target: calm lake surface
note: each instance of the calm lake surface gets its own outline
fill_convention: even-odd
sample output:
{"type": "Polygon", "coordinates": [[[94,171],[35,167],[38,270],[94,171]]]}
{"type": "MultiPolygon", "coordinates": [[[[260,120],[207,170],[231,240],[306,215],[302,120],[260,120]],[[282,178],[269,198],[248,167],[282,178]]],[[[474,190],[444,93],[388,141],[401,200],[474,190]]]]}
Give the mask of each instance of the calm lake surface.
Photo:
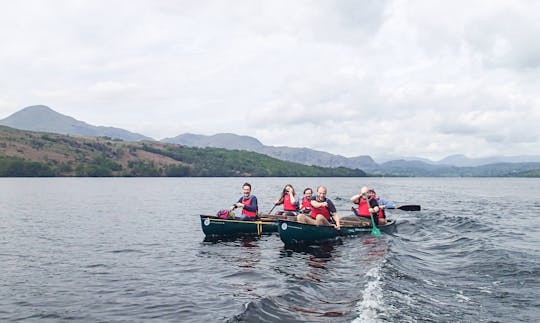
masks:
{"type": "Polygon", "coordinates": [[[49,178],[0,178],[0,320],[118,322],[135,321],[228,322],[246,321],[323,322],[540,322],[540,179],[486,178],[49,178]],[[251,183],[261,211],[268,212],[284,185],[290,182],[299,193],[307,186],[327,185],[328,195],[340,211],[351,208],[348,200],[363,185],[374,187],[380,196],[400,204],[421,204],[421,212],[392,211],[388,216],[398,220],[397,232],[377,238],[368,234],[318,246],[286,249],[277,235],[205,243],[198,214],[215,214],[217,210],[228,207],[241,196],[241,185],[246,180],[251,183]]]}

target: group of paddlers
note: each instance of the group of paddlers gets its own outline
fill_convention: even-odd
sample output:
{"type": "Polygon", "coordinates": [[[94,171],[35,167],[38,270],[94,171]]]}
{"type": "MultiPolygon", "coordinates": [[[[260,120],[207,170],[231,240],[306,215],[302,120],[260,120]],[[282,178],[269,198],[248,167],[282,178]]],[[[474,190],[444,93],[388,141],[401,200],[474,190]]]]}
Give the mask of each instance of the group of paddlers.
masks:
{"type": "MultiPolygon", "coordinates": [[[[365,222],[368,226],[372,221],[377,225],[382,225],[386,223],[385,208],[395,208],[391,202],[378,198],[374,190],[365,186],[361,188],[360,193],[351,197],[351,202],[358,205],[351,208],[354,215],[352,216],[339,217],[333,201],[326,197],[327,189],[325,186],[319,186],[314,196],[312,188],[305,188],[303,192],[304,196],[300,199],[296,197],[295,191],[292,185],[288,184],[283,188],[281,196],[275,201],[274,206],[283,205],[283,210],[278,211],[276,214],[295,217],[298,222],[319,225],[333,226],[340,230],[342,221],[352,221],[365,222]]],[[[258,205],[257,198],[251,194],[251,185],[247,182],[242,185],[243,194],[235,204],[230,208],[230,212],[237,208],[241,208],[240,214],[234,216],[236,219],[247,220],[255,220],[259,218],[258,205]]]]}

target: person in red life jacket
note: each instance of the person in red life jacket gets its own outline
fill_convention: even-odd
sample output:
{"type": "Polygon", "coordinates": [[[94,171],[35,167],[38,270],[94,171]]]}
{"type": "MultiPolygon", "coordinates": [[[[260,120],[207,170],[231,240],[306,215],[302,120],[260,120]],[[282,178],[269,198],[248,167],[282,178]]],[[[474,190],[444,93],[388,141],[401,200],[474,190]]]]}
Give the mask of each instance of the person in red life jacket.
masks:
{"type": "Polygon", "coordinates": [[[308,187],[309,188],[305,188],[303,192],[304,196],[302,199],[300,206],[300,211],[303,213],[311,213],[311,201],[313,193],[312,189],[308,187]]]}
{"type": "Polygon", "coordinates": [[[303,214],[298,214],[297,221],[301,223],[305,223],[314,224],[318,226],[334,226],[338,231],[340,228],[340,220],[335,207],[333,203],[330,199],[326,198],[327,190],[326,186],[319,186],[317,189],[317,196],[312,197],[311,204],[311,212],[309,215],[303,214]]]}
{"type": "Polygon", "coordinates": [[[243,194],[235,204],[233,204],[231,211],[236,208],[242,208],[241,214],[235,217],[236,219],[247,220],[256,220],[258,217],[258,205],[257,198],[253,195],[251,195],[251,185],[247,182],[242,185],[243,194]]]}
{"type": "Polygon", "coordinates": [[[381,210],[376,199],[373,196],[369,197],[369,191],[368,187],[364,186],[361,190],[360,194],[355,195],[351,197],[351,201],[356,204],[358,204],[358,208],[355,213],[357,215],[357,219],[363,222],[367,222],[371,223],[371,214],[373,214],[373,219],[376,225],[379,225],[379,213],[381,210]]]}
{"type": "Polygon", "coordinates": [[[298,208],[299,201],[296,197],[295,191],[292,185],[287,184],[283,189],[281,196],[274,204],[279,205],[283,204],[283,211],[278,211],[277,214],[283,214],[287,215],[296,216],[298,208]]]}
{"type": "Polygon", "coordinates": [[[369,189],[368,192],[368,198],[371,199],[375,199],[377,202],[379,209],[378,214],[377,212],[378,221],[378,225],[382,225],[386,224],[386,212],[385,214],[386,205],[381,204],[381,199],[377,196],[375,191],[373,190],[375,189],[369,189]]]}

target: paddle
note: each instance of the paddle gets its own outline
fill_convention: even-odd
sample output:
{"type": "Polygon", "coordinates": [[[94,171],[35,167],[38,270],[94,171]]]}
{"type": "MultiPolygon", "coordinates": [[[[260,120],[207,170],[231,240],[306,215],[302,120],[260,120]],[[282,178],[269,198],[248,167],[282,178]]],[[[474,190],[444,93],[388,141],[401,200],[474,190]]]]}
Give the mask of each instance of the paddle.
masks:
{"type": "Polygon", "coordinates": [[[399,209],[405,211],[419,211],[421,210],[421,206],[419,205],[403,205],[398,207],[395,209],[399,209]]]}
{"type": "Polygon", "coordinates": [[[271,213],[277,205],[278,204],[274,204],[274,205],[271,209],[267,214],[270,215],[271,213]]]}
{"type": "MultiPolygon", "coordinates": [[[[393,210],[398,209],[404,211],[421,211],[421,206],[419,205],[402,205],[402,206],[390,208],[386,208],[385,210],[393,210]]],[[[347,210],[343,209],[344,210],[338,210],[343,212],[343,211],[347,212],[352,210],[351,209],[347,210]]],[[[355,207],[351,208],[354,209],[354,208],[355,207]]],[[[355,212],[354,210],[353,212],[355,212]]]]}
{"type": "MultiPolygon", "coordinates": [[[[381,234],[380,230],[379,230],[375,224],[373,216],[373,213],[370,212],[370,214],[372,225],[372,229],[371,234],[374,236],[380,236],[381,234]]],[[[368,202],[368,208],[370,207],[369,202],[368,195],[366,194],[368,193],[364,194],[364,199],[365,197],[367,204],[368,202]]]]}

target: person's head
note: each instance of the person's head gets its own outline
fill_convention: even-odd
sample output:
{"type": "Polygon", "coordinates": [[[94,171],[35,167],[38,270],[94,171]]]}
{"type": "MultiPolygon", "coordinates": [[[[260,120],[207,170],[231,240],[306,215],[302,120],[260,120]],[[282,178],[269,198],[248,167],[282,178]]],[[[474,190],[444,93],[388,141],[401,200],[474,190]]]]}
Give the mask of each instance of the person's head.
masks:
{"type": "Polygon", "coordinates": [[[369,189],[367,186],[363,186],[360,191],[360,195],[362,195],[362,196],[368,193],[369,189]]]}
{"type": "Polygon", "coordinates": [[[311,199],[312,195],[313,195],[313,191],[312,189],[308,187],[309,188],[305,188],[303,192],[304,196],[305,196],[309,199],[311,199]]]}
{"type": "Polygon", "coordinates": [[[369,189],[367,193],[369,197],[374,197],[376,196],[376,192],[372,189],[369,189]]]}
{"type": "Polygon", "coordinates": [[[325,200],[327,192],[327,188],[324,186],[319,186],[317,189],[317,199],[321,201],[325,200]]]}
{"type": "Polygon", "coordinates": [[[293,186],[291,184],[287,184],[283,189],[283,190],[282,194],[284,195],[290,193],[288,192],[292,192],[293,195],[295,195],[295,192],[293,186]]]}
{"type": "Polygon", "coordinates": [[[246,196],[246,197],[250,195],[251,191],[251,185],[247,182],[243,184],[242,188],[244,196],[246,196]]]}

